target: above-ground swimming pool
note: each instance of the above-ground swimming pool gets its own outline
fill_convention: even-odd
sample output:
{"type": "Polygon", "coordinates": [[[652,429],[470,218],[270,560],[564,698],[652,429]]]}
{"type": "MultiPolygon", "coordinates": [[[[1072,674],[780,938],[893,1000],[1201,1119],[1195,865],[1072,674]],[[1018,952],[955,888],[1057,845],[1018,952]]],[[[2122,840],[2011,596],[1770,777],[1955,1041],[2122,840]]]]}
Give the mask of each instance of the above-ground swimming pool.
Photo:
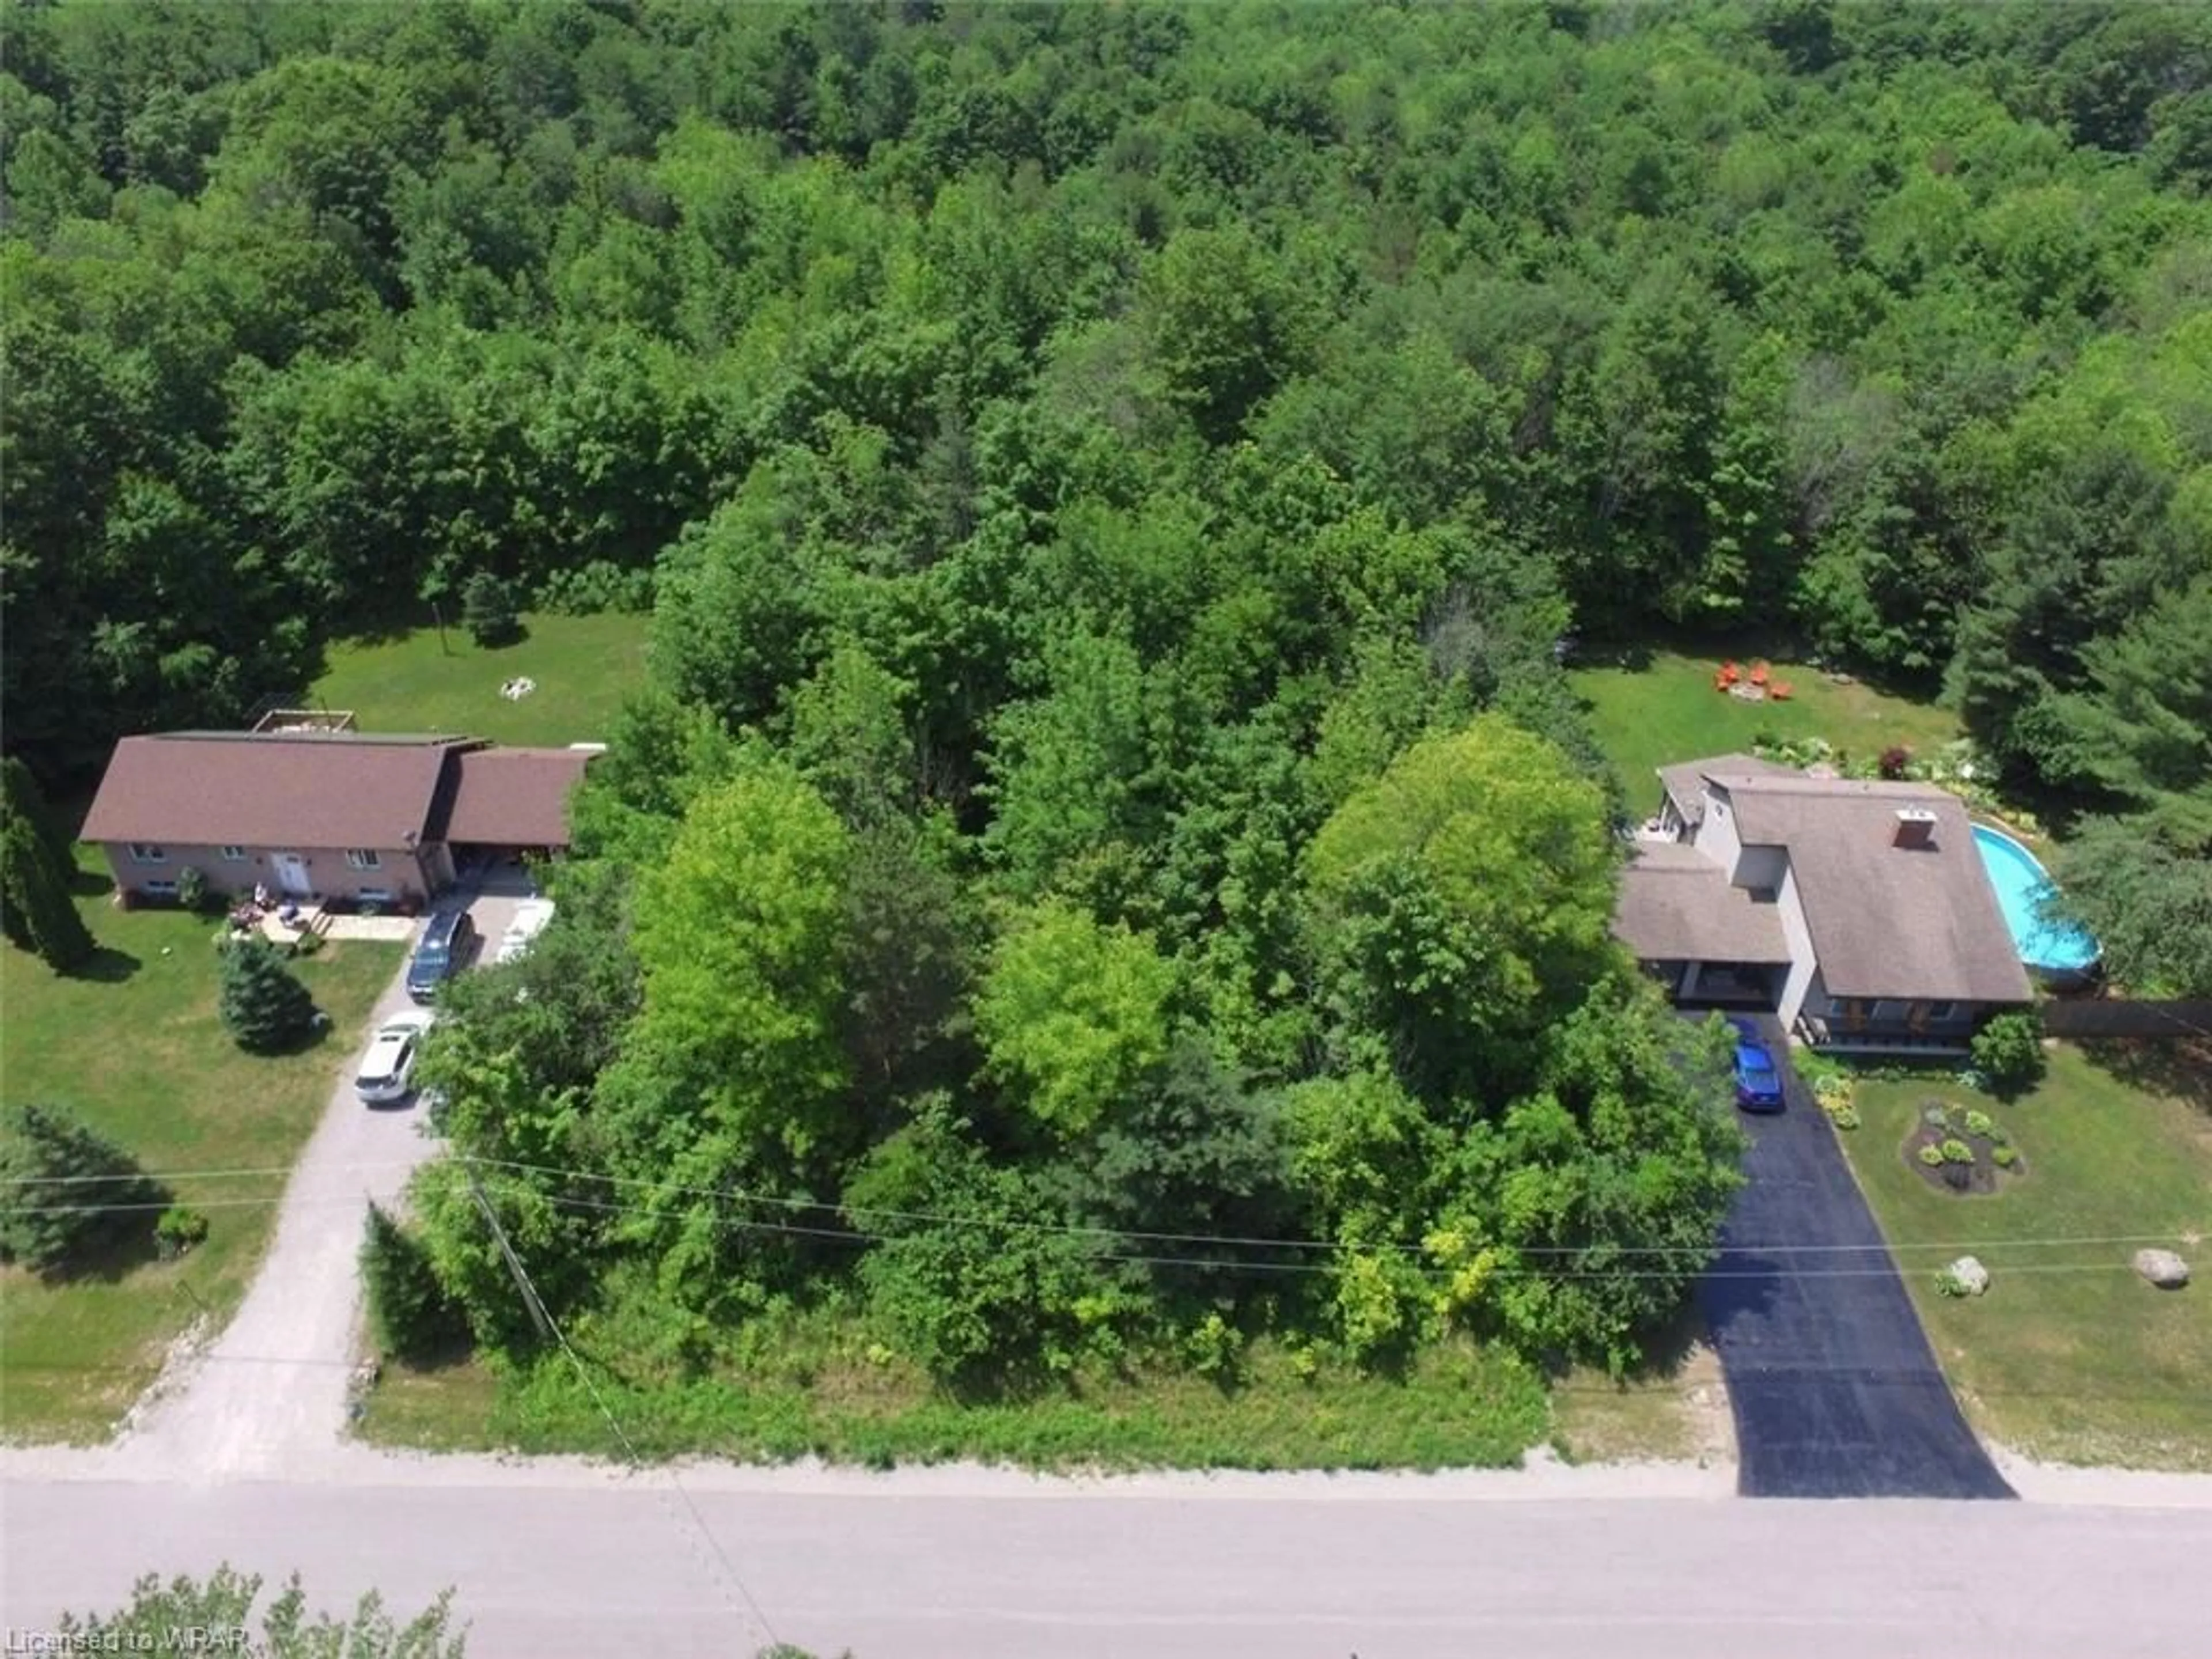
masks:
{"type": "Polygon", "coordinates": [[[2079,928],[2045,921],[2040,905],[2053,890],[2050,877],[2035,856],[2014,838],[1993,828],[1977,824],[1972,832],[1978,852],[1996,895],[2022,963],[2035,971],[2058,976],[2081,975],[2095,964],[2100,953],[2094,939],[2079,928]]]}

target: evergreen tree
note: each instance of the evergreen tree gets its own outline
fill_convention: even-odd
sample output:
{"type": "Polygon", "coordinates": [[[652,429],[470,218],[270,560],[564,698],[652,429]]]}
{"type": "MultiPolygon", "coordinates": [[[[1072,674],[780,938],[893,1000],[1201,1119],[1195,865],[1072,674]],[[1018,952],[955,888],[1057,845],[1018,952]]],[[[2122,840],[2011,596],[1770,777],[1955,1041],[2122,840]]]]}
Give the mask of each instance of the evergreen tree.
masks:
{"type": "Polygon", "coordinates": [[[57,858],[66,867],[74,861],[74,846],[71,838],[51,807],[33,774],[20,757],[10,756],[0,761],[0,811],[27,817],[57,858]]]}
{"type": "Polygon", "coordinates": [[[0,915],[4,915],[5,937],[35,953],[58,974],[81,966],[94,951],[94,941],[78,913],[70,890],[70,866],[56,857],[52,843],[28,811],[15,810],[12,803],[0,820],[0,915]]]}
{"type": "Polygon", "coordinates": [[[380,1205],[370,1204],[360,1257],[371,1324],[380,1348],[390,1356],[404,1359],[424,1358],[466,1336],[466,1326],[437,1279],[426,1246],[380,1205]]]}
{"type": "Polygon", "coordinates": [[[463,622],[475,643],[481,647],[494,647],[514,642],[521,635],[519,601],[512,583],[489,571],[478,571],[470,577],[463,589],[463,622]]]}
{"type": "Polygon", "coordinates": [[[168,1197],[128,1152],[60,1109],[28,1104],[9,1111],[0,1140],[0,1257],[45,1273],[58,1272],[101,1243],[149,1232],[168,1197]]]}
{"type": "Polygon", "coordinates": [[[316,1012],[312,995],[290,969],[275,947],[264,939],[250,939],[224,947],[220,973],[219,1011],[223,1024],[241,1048],[252,1053],[272,1054],[303,1036],[312,1026],[316,1012]]]}

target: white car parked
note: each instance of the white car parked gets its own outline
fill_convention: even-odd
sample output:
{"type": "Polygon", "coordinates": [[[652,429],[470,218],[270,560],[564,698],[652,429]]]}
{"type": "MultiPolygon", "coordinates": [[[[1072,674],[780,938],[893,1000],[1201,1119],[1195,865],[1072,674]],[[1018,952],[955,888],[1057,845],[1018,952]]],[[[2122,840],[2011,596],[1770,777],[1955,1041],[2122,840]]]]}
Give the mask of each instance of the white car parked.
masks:
{"type": "Polygon", "coordinates": [[[537,937],[550,921],[555,912],[555,902],[550,899],[535,898],[521,902],[503,934],[494,957],[495,964],[507,964],[526,955],[537,937]]]}
{"type": "Polygon", "coordinates": [[[394,1014],[378,1030],[365,1055],[356,1080],[357,1096],[367,1104],[389,1104],[405,1099],[411,1091],[413,1073],[420,1054],[422,1036],[436,1018],[431,1010],[416,1008],[394,1014]]]}

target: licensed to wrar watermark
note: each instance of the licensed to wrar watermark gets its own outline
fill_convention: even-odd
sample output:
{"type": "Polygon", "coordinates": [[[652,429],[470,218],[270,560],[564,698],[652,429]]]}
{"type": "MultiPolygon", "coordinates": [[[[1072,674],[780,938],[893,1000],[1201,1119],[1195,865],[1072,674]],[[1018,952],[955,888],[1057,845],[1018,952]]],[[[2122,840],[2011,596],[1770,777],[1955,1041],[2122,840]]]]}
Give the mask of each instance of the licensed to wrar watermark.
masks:
{"type": "Polygon", "coordinates": [[[249,1632],[243,1626],[176,1626],[161,1631],[81,1632],[7,1628],[0,1654],[9,1656],[64,1656],[115,1654],[245,1655],[254,1651],[249,1632]]]}

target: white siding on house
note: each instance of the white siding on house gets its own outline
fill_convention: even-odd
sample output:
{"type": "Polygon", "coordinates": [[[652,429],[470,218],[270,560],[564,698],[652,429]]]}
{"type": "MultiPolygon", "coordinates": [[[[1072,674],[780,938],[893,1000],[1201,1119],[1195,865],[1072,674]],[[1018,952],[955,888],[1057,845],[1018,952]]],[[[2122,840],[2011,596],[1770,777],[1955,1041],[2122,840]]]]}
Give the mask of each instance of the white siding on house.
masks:
{"type": "MultiPolygon", "coordinates": [[[[1778,886],[1778,911],[1791,963],[1777,1008],[1784,1031],[1792,1029],[1818,978],[1816,958],[1796,877],[1784,855],[1778,886]]],[[[1815,1013],[1825,1010],[1826,996],[1820,994],[1815,1013]]]]}
{"type": "Polygon", "coordinates": [[[1754,891],[1778,890],[1781,885],[1789,864],[1786,850],[1780,847],[1754,845],[1742,848],[1731,878],[1734,886],[1754,891]]]}
{"type": "Polygon", "coordinates": [[[1725,790],[1708,785],[1705,811],[1695,841],[1697,847],[1717,864],[1734,874],[1741,848],[1735,815],[1725,790]]]}

